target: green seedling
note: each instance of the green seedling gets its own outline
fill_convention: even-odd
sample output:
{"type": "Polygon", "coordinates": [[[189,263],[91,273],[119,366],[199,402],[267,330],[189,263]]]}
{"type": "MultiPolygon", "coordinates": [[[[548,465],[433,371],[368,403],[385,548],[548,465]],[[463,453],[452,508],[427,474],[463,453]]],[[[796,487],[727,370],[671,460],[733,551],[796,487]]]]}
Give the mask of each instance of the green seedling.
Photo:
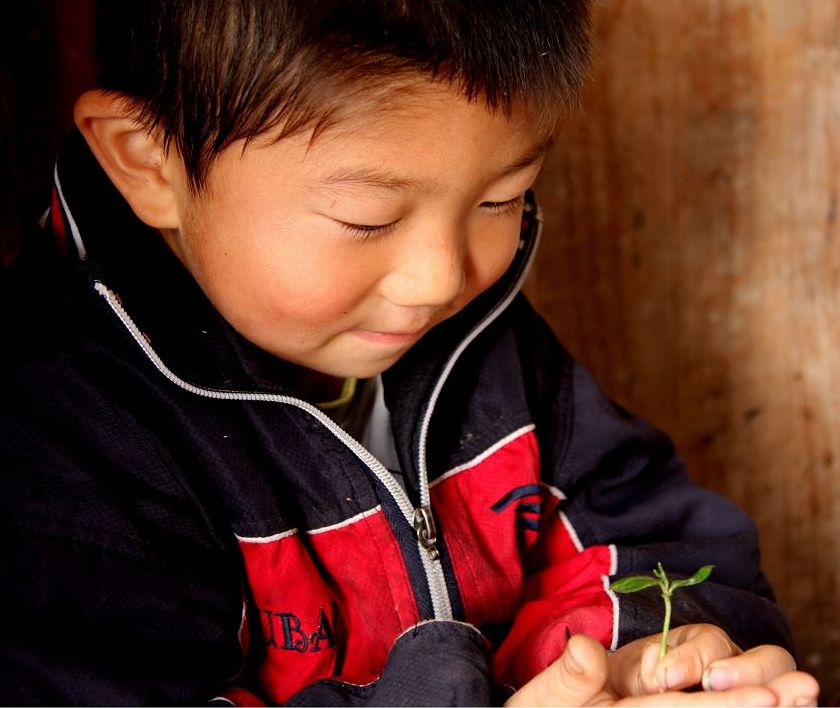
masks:
{"type": "Polygon", "coordinates": [[[619,593],[632,593],[649,587],[658,586],[665,605],[665,609],[659,658],[661,660],[665,657],[667,650],[667,639],[670,626],[672,605],[671,600],[672,594],[676,589],[701,583],[707,579],[715,566],[711,565],[703,566],[688,578],[676,580],[669,579],[664,570],[661,563],[657,563],[657,568],[652,571],[653,576],[643,575],[630,576],[614,581],[610,586],[611,591],[619,593]]]}

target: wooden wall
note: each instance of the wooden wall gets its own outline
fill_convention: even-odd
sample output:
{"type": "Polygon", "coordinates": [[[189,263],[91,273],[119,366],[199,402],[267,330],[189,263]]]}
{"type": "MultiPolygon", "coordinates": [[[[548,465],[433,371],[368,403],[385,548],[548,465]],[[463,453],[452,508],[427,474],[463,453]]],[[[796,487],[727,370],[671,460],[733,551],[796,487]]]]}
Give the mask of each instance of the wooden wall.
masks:
{"type": "Polygon", "coordinates": [[[840,705],[840,236],[838,232],[838,188],[840,184],[840,3],[836,0],[601,0],[595,15],[595,59],[582,113],[561,130],[537,189],[547,220],[541,252],[526,289],[572,352],[592,370],[610,395],[663,428],[674,438],[695,479],[735,500],[755,518],[761,532],[764,566],[791,621],[805,668],[821,678],[824,703],[840,705]]]}

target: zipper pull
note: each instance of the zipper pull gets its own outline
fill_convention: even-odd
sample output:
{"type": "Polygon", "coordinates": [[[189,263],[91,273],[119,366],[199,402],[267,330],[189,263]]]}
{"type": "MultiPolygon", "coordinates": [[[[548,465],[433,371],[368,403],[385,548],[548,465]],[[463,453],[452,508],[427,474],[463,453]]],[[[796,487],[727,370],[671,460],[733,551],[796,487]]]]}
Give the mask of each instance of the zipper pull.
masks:
{"type": "Polygon", "coordinates": [[[440,555],[436,544],[437,538],[435,522],[430,509],[427,505],[414,509],[413,526],[416,532],[418,541],[427,552],[432,560],[439,560],[440,555]]]}

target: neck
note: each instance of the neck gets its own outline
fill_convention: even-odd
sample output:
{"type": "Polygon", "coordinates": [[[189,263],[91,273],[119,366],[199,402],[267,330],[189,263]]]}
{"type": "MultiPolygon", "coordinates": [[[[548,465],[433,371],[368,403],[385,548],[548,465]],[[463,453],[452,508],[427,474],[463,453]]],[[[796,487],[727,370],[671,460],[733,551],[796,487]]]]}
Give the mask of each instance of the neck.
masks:
{"type": "Polygon", "coordinates": [[[326,374],[302,367],[297,367],[294,376],[294,386],[299,395],[306,400],[316,402],[332,401],[340,397],[345,379],[326,374]]]}

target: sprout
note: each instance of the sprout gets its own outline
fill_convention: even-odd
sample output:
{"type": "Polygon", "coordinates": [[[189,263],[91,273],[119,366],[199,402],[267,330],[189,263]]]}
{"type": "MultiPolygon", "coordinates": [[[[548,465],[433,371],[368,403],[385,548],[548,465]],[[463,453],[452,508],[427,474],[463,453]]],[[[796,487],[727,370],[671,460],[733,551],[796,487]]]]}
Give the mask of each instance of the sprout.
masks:
{"type": "Polygon", "coordinates": [[[670,580],[663,569],[662,564],[658,563],[657,568],[652,571],[653,575],[640,575],[628,576],[615,581],[610,586],[611,591],[619,593],[630,593],[654,586],[658,586],[665,605],[665,609],[659,658],[660,660],[665,657],[667,650],[667,641],[671,618],[671,596],[676,589],[701,583],[707,579],[713,570],[714,565],[707,565],[700,568],[690,578],[675,580],[670,580]]]}

